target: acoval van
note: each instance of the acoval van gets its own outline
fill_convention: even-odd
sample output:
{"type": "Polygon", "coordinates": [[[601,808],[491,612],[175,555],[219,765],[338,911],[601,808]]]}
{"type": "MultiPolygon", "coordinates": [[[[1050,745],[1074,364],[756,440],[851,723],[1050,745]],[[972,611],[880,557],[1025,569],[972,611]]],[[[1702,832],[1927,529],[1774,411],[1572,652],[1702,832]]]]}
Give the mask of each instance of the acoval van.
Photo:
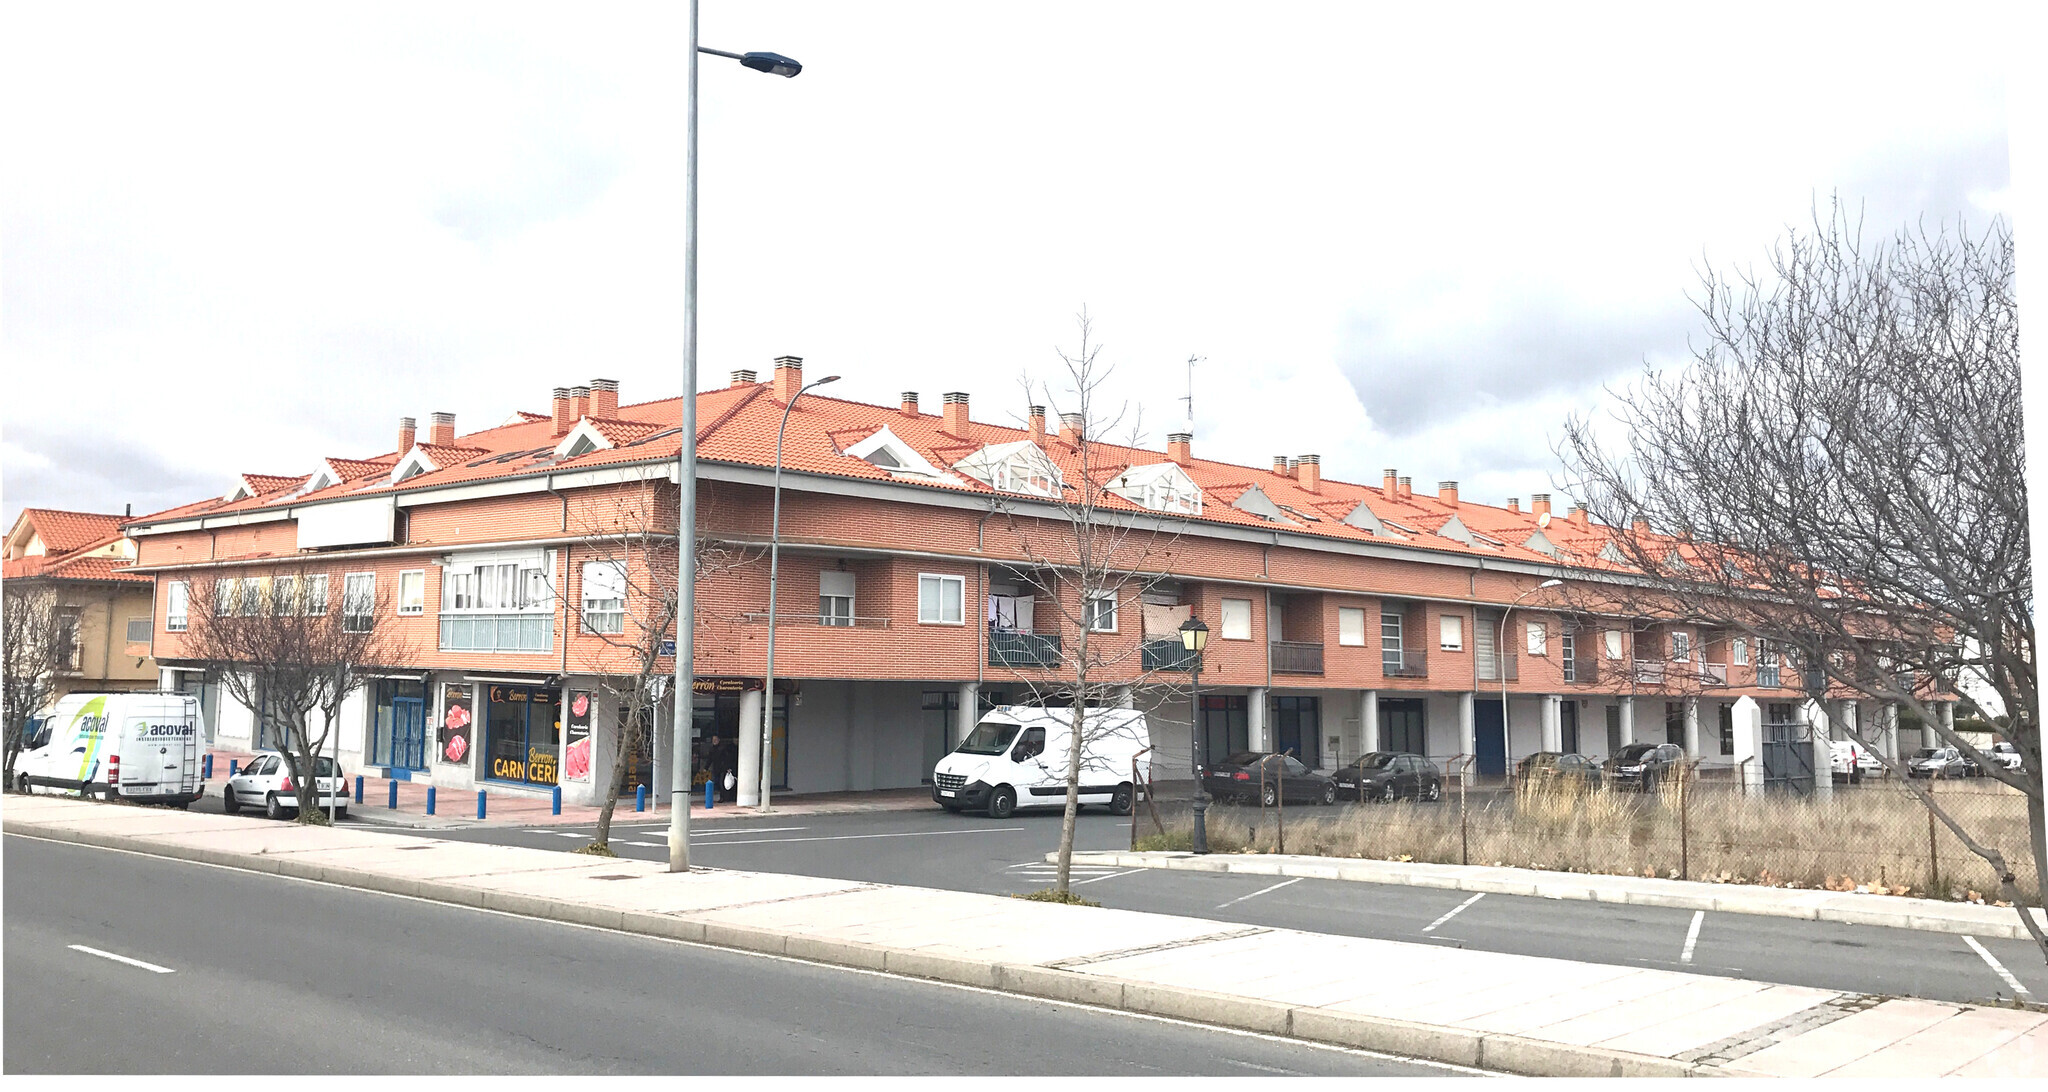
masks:
{"type": "MultiPolygon", "coordinates": [[[[985,811],[991,818],[1006,819],[1018,808],[1064,807],[1073,722],[1071,709],[1003,705],[988,712],[957,748],[938,761],[933,774],[934,800],[949,811],[985,811]]],[[[1134,801],[1133,762],[1140,780],[1149,780],[1149,730],[1143,713],[1136,710],[1093,708],[1086,711],[1079,783],[1079,803],[1105,805],[1118,814],[1128,814],[1134,801]]]]}
{"type": "Polygon", "coordinates": [[[70,693],[59,699],[31,730],[16,764],[17,788],[67,792],[183,807],[202,795],[200,722],[197,697],[169,692],[70,693]]]}

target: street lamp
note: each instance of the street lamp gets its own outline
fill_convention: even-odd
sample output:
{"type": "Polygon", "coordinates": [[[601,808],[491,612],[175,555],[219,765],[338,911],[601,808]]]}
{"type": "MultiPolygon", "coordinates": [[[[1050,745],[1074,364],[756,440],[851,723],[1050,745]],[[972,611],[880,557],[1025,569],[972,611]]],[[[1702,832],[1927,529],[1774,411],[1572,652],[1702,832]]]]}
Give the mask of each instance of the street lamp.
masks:
{"type": "Polygon", "coordinates": [[[1205,855],[1208,851],[1206,836],[1206,813],[1208,802],[1202,779],[1205,765],[1201,737],[1199,694],[1199,676],[1209,631],[1205,624],[1191,615],[1178,629],[1184,649],[1191,655],[1191,725],[1190,729],[1191,761],[1195,778],[1193,801],[1193,827],[1191,848],[1194,853],[1205,855]]]}
{"type": "MultiPolygon", "coordinates": [[[[731,58],[735,55],[699,46],[699,0],[685,0],[689,42],[686,57],[683,314],[683,365],[678,474],[679,483],[678,572],[672,735],[669,872],[689,870],[688,823],[690,762],[689,741],[693,711],[695,536],[697,333],[697,276],[698,52],[707,52],[731,58]]],[[[743,66],[792,78],[800,71],[800,64],[775,54],[757,53],[737,56],[743,66]]]]}
{"type": "Polygon", "coordinates": [[[1513,609],[1525,598],[1536,591],[1561,586],[1565,583],[1560,579],[1552,578],[1524,591],[1503,611],[1496,643],[1496,672],[1500,679],[1502,696],[1503,742],[1504,763],[1511,749],[1508,710],[1507,677],[1505,669],[1506,646],[1505,641],[1506,622],[1513,609]]]}
{"type": "Polygon", "coordinates": [[[803,386],[790,398],[783,411],[779,428],[774,469],[771,532],[771,559],[764,697],[758,761],[758,806],[763,813],[769,810],[772,779],[772,738],[775,635],[779,557],[779,508],[783,445],[789,414],[803,394],[816,387],[837,381],[840,377],[832,374],[803,386]]]}

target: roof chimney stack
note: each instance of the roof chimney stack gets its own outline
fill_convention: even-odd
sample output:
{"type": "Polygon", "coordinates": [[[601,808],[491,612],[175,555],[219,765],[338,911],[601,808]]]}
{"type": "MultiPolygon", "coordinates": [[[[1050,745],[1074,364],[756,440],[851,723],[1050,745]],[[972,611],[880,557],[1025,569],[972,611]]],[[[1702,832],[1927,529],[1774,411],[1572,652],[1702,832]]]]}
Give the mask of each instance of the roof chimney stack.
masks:
{"type": "Polygon", "coordinates": [[[1277,476],[1284,477],[1290,476],[1289,462],[1287,457],[1283,455],[1276,455],[1273,459],[1272,473],[1277,476]]]}
{"type": "Polygon", "coordinates": [[[1191,465],[1191,444],[1192,434],[1188,432],[1170,433],[1167,438],[1167,455],[1172,462],[1184,467],[1191,465]]]}
{"type": "Polygon", "coordinates": [[[1398,492],[1400,497],[1404,499],[1412,497],[1412,478],[1409,476],[1400,476],[1398,479],[1398,492]]]}
{"type": "Polygon", "coordinates": [[[943,431],[956,437],[965,438],[969,419],[969,393],[956,391],[943,393],[943,431]]]}
{"type": "Polygon", "coordinates": [[[1570,510],[1568,518],[1572,522],[1583,527],[1589,525],[1588,513],[1583,505],[1576,505],[1570,510]]]}
{"type": "Polygon", "coordinates": [[[904,391],[901,395],[901,401],[900,410],[903,415],[912,417],[919,416],[919,402],[918,391],[904,391]]]}
{"type": "Polygon", "coordinates": [[[1551,514],[1551,498],[1548,493],[1542,494],[1532,494],[1531,501],[1531,513],[1539,518],[1551,514]]]}
{"type": "Polygon", "coordinates": [[[1511,497],[1506,500],[1505,507],[1511,512],[1520,513],[1519,498],[1511,497]]]}
{"type": "Polygon", "coordinates": [[[1320,493],[1320,456],[1315,454],[1301,455],[1296,463],[1297,477],[1304,489],[1311,493],[1320,493]]]}
{"type": "Polygon", "coordinates": [[[618,384],[616,380],[608,379],[592,379],[591,387],[590,415],[595,418],[606,419],[616,419],[618,411],[618,384]]]}
{"type": "Polygon", "coordinates": [[[414,447],[416,434],[416,420],[411,417],[402,417],[400,421],[398,452],[401,458],[414,447]]]}
{"type": "Polygon", "coordinates": [[[1047,409],[1042,405],[1031,405],[1029,409],[1028,425],[1029,437],[1034,444],[1043,447],[1046,440],[1047,409]]]}
{"type": "Polygon", "coordinates": [[[1439,499],[1441,503],[1455,507],[1458,503],[1458,483],[1454,481],[1439,481],[1439,499]]]}
{"type": "Polygon", "coordinates": [[[1651,528],[1647,521],[1639,519],[1632,521],[1631,530],[1633,536],[1639,539],[1648,537],[1651,533],[1651,528]]]}
{"type": "Polygon", "coordinates": [[[802,358],[794,356],[779,356],[774,360],[774,396],[777,401],[787,404],[799,394],[803,386],[802,358]]]}
{"type": "Polygon", "coordinates": [[[573,419],[579,420],[588,415],[591,391],[587,385],[579,385],[570,388],[570,414],[573,419]]]}
{"type": "Polygon", "coordinates": [[[1395,499],[1398,494],[1398,487],[1397,470],[1393,468],[1385,468],[1383,474],[1382,495],[1388,499],[1395,499]]]}
{"type": "Polygon", "coordinates": [[[730,386],[735,387],[755,384],[758,380],[757,372],[752,369],[736,369],[731,372],[730,386]]]}
{"type": "Polygon", "coordinates": [[[570,414],[570,402],[569,389],[565,387],[555,387],[552,392],[553,411],[552,415],[553,435],[557,437],[565,435],[574,425],[574,420],[570,414]]]}
{"type": "Polygon", "coordinates": [[[1071,443],[1079,444],[1085,437],[1085,418],[1083,414],[1078,412],[1065,412],[1060,414],[1061,424],[1061,437],[1071,443]]]}
{"type": "Polygon", "coordinates": [[[455,414],[451,412],[437,412],[431,414],[429,442],[439,446],[451,446],[455,438],[455,414]]]}

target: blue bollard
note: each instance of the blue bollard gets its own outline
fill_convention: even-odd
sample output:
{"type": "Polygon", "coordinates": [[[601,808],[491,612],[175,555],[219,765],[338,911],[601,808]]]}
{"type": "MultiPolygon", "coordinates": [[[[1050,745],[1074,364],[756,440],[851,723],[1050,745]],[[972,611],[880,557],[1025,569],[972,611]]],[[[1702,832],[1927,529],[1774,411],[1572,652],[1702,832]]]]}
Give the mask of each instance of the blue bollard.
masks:
{"type": "MultiPolygon", "coordinates": [[[[427,787],[426,807],[425,814],[431,816],[436,814],[436,787],[431,785],[427,787]]],[[[395,796],[395,784],[394,786],[394,798],[395,796]]]]}
{"type": "Polygon", "coordinates": [[[551,794],[552,814],[557,815],[561,815],[561,788],[557,785],[552,788],[551,794]]]}
{"type": "Polygon", "coordinates": [[[209,753],[203,757],[203,763],[202,780],[211,780],[213,769],[213,755],[209,753]]]}
{"type": "MultiPolygon", "coordinates": [[[[398,782],[394,779],[388,782],[388,808],[392,810],[396,809],[398,805],[398,782]]],[[[429,810],[431,814],[431,806],[429,810]]]]}
{"type": "Polygon", "coordinates": [[[478,790],[477,797],[476,819],[483,820],[486,816],[486,790],[478,790]]]}
{"type": "Polygon", "coordinates": [[[708,778],[705,783],[705,798],[704,807],[708,811],[713,809],[715,800],[715,783],[708,778]]]}
{"type": "Polygon", "coordinates": [[[228,777],[231,779],[237,776],[238,770],[238,760],[231,759],[228,771],[228,777]]]}
{"type": "Polygon", "coordinates": [[[364,777],[361,775],[357,775],[355,782],[354,803],[361,804],[364,799],[364,777]]]}
{"type": "Polygon", "coordinates": [[[635,807],[635,812],[644,812],[646,809],[646,802],[647,794],[645,785],[636,786],[635,807]]]}

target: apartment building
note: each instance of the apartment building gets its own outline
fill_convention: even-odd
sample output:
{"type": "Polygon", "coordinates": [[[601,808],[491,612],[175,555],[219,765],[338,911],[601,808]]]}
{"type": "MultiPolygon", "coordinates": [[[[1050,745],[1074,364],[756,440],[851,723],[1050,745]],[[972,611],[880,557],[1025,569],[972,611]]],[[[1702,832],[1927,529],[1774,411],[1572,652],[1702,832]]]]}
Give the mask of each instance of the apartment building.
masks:
{"type": "Polygon", "coordinates": [[[32,591],[52,597],[67,650],[57,675],[55,692],[146,689],[156,684],[160,673],[149,657],[152,608],[152,580],[129,571],[135,555],[135,543],[121,532],[122,515],[27,508],[17,518],[0,549],[0,578],[16,591],[32,591]]]}
{"type": "MultiPolygon", "coordinates": [[[[1809,703],[1771,649],[1684,623],[1595,616],[1573,608],[1575,583],[1615,567],[1614,531],[1540,494],[1492,505],[1461,497],[1454,481],[1421,492],[1393,468],[1368,485],[1324,477],[1315,453],[1250,468],[1197,457],[1191,434],[1171,433],[1162,452],[1082,436],[1084,422],[1029,406],[1023,429],[974,419],[969,392],[946,392],[939,413],[924,412],[914,391],[891,408],[805,394],[801,360],[779,357],[767,382],[747,370],[698,397],[700,576],[692,735],[756,741],[764,704],[773,707],[772,785],[792,793],[916,787],[985,708],[1037,700],[1054,688],[1084,625],[1111,701],[1149,710],[1159,775],[1188,777],[1192,711],[1177,627],[1191,616],[1209,626],[1197,729],[1207,754],[1281,748],[1326,768],[1379,748],[1426,753],[1482,778],[1539,749],[1605,755],[1633,740],[1675,741],[1710,764],[1735,762],[1733,703],[1746,694],[1765,708],[1766,729],[1893,713],[1849,702],[1809,703]],[[1103,489],[1103,517],[1127,529],[1129,582],[1095,603],[1045,576],[1065,532],[1055,503],[1086,477],[1103,489]],[[785,420],[774,694],[765,693],[771,489],[778,429],[785,420]]],[[[392,450],[243,475],[221,496],[141,518],[126,527],[157,593],[152,641],[166,687],[204,686],[205,668],[183,646],[194,585],[293,578],[326,609],[376,610],[410,650],[343,710],[338,734],[346,766],[462,788],[483,785],[593,799],[617,752],[635,626],[673,585],[680,399],[623,404],[614,381],[554,389],[550,412],[521,411],[495,426],[461,434],[452,414],[435,413],[424,436],[402,418],[392,450]]],[[[222,742],[271,745],[263,709],[222,708],[222,742]]],[[[666,746],[629,758],[634,782],[667,785],[666,746]]],[[[666,736],[667,699],[648,713],[666,736]]]]}

